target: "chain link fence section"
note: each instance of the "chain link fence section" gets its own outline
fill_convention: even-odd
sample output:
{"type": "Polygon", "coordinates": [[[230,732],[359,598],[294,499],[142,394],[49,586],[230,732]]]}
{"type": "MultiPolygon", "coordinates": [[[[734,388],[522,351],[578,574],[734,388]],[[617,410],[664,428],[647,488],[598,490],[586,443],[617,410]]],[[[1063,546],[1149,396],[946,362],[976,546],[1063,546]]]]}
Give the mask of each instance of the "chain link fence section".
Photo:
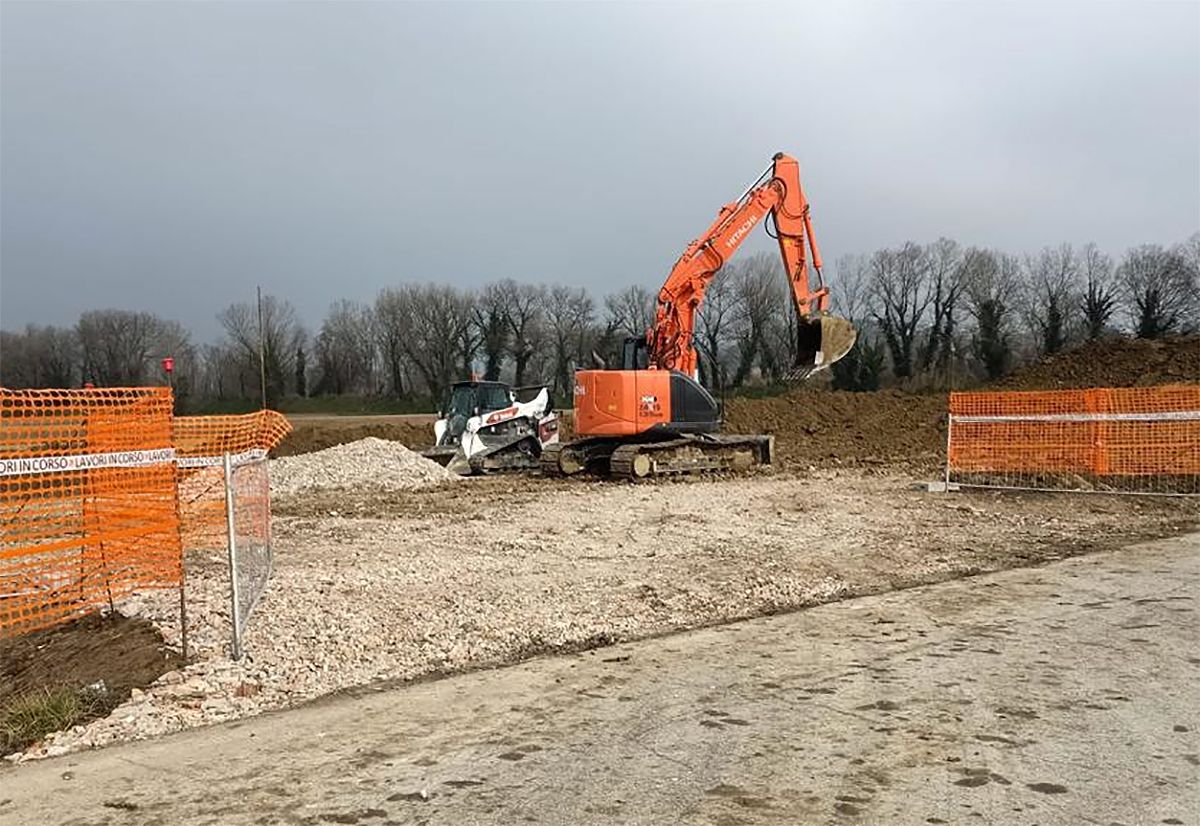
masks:
{"type": "Polygon", "coordinates": [[[172,442],[172,396],[169,388],[125,388],[65,390],[0,390],[0,638],[47,628],[106,607],[138,590],[182,587],[183,571],[177,507],[175,457],[172,442]]]}
{"type": "Polygon", "coordinates": [[[174,440],[177,454],[181,528],[185,550],[224,553],[227,540],[225,490],[222,462],[224,453],[230,453],[238,466],[248,460],[263,458],[291,432],[292,427],[285,417],[276,411],[264,410],[248,414],[177,417],[174,423],[174,440]]]}
{"type": "Polygon", "coordinates": [[[268,460],[264,457],[240,458],[226,454],[223,458],[223,475],[225,480],[227,549],[230,578],[232,649],[233,659],[241,659],[244,636],[254,610],[266,589],[273,567],[270,521],[270,490],[268,460]]]}
{"type": "Polygon", "coordinates": [[[232,631],[232,653],[236,659],[242,656],[242,637],[270,576],[272,566],[270,524],[271,517],[268,454],[292,429],[285,417],[275,411],[265,410],[250,414],[182,417],[176,419],[174,435],[178,458],[181,523],[184,547],[191,553],[219,553],[227,559],[230,581],[230,619],[232,631]]]}
{"type": "Polygon", "coordinates": [[[1188,496],[1200,495],[1200,385],[1173,385],[1156,387],[1056,391],[951,393],[950,398],[945,479],[948,486],[1188,496]]]}

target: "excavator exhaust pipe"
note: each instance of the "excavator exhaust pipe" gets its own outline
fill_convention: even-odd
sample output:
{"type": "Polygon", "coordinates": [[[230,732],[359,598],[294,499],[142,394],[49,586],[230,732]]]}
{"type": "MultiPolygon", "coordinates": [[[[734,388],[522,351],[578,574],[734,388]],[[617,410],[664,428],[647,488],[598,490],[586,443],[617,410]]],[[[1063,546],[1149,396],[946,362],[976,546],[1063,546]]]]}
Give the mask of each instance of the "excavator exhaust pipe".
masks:
{"type": "Polygon", "coordinates": [[[857,332],[851,321],[835,316],[822,315],[800,321],[798,339],[797,358],[793,373],[796,378],[805,378],[815,372],[828,367],[848,354],[856,342],[857,332]]]}

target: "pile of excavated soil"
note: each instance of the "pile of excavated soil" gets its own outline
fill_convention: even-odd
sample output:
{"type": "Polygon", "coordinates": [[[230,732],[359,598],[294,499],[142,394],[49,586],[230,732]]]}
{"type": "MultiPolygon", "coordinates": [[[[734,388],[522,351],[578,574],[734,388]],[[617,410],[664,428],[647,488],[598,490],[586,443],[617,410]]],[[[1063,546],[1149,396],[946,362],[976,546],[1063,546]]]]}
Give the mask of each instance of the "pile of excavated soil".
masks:
{"type": "Polygon", "coordinates": [[[298,418],[290,420],[293,425],[293,432],[272,452],[272,456],[283,457],[305,454],[331,447],[373,437],[401,443],[411,448],[415,448],[432,445],[434,438],[431,424],[408,421],[400,421],[384,418],[355,417],[344,422],[339,422],[335,416],[314,421],[298,418]]]}
{"type": "Polygon", "coordinates": [[[1086,343],[1074,349],[1053,355],[1017,369],[987,388],[1000,390],[1044,390],[1098,387],[1127,387],[1200,382],[1200,336],[1193,335],[1151,340],[1116,337],[1086,343]]]}
{"type": "MultiPolygon", "coordinates": [[[[81,725],[108,712],[130,698],[132,690],[145,688],[163,674],[181,666],[180,655],[167,648],[158,629],[149,620],[113,614],[106,616],[95,614],[50,629],[0,641],[0,712],[21,698],[64,689],[80,696],[79,715],[74,722],[81,725]]],[[[10,742],[6,731],[0,731],[0,755],[23,748],[24,743],[10,742]]]]}
{"type": "Polygon", "coordinates": [[[367,487],[377,490],[410,490],[433,486],[459,480],[459,476],[397,442],[373,437],[363,439],[302,455],[279,458],[271,462],[270,471],[272,496],[283,496],[327,490],[350,490],[367,487]]]}
{"type": "Polygon", "coordinates": [[[776,435],[776,455],[783,465],[893,465],[924,469],[938,465],[942,460],[947,402],[945,394],[913,394],[895,390],[865,393],[800,388],[779,396],[759,399],[731,399],[726,406],[726,433],[760,433],[776,435]]]}

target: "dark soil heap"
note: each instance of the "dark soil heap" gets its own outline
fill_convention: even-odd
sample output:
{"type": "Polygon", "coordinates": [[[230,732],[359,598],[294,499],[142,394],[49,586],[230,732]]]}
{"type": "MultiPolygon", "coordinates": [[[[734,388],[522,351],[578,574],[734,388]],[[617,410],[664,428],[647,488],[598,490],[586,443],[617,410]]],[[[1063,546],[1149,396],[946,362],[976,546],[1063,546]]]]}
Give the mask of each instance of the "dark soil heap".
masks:
{"type": "Polygon", "coordinates": [[[776,453],[784,466],[812,464],[820,466],[855,465],[909,465],[922,468],[938,465],[945,437],[946,394],[915,394],[894,390],[865,393],[800,388],[779,396],[761,399],[732,399],[727,403],[725,431],[729,433],[767,433],[776,435],[776,453]]]}
{"type": "Polygon", "coordinates": [[[1127,387],[1200,382],[1200,334],[1155,340],[1112,338],[1089,342],[1077,348],[1050,356],[1016,370],[987,388],[1000,390],[1035,390],[1076,389],[1094,387],[1127,387]]]}
{"type": "MultiPolygon", "coordinates": [[[[45,696],[47,692],[66,691],[76,696],[74,717],[66,727],[105,715],[130,696],[132,689],[146,687],[161,675],[184,665],[181,657],[166,646],[157,629],[147,620],[114,614],[103,616],[93,614],[54,628],[0,641],[0,717],[6,721],[11,707],[23,698],[45,696]]],[[[0,728],[0,755],[25,748],[32,740],[19,738],[5,726],[0,728]]]]}

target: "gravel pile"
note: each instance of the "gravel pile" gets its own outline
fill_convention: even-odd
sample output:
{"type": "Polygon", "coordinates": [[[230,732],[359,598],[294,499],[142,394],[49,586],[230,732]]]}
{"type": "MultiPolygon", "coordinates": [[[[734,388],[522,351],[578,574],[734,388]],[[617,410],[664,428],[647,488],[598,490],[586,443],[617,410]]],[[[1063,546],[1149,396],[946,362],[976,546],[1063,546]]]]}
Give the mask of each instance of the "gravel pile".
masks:
{"type": "Polygon", "coordinates": [[[273,496],[284,496],[324,490],[349,490],[368,487],[375,490],[409,490],[433,486],[457,480],[459,476],[397,442],[370,437],[311,453],[275,459],[270,464],[271,492],[273,496]]]}

